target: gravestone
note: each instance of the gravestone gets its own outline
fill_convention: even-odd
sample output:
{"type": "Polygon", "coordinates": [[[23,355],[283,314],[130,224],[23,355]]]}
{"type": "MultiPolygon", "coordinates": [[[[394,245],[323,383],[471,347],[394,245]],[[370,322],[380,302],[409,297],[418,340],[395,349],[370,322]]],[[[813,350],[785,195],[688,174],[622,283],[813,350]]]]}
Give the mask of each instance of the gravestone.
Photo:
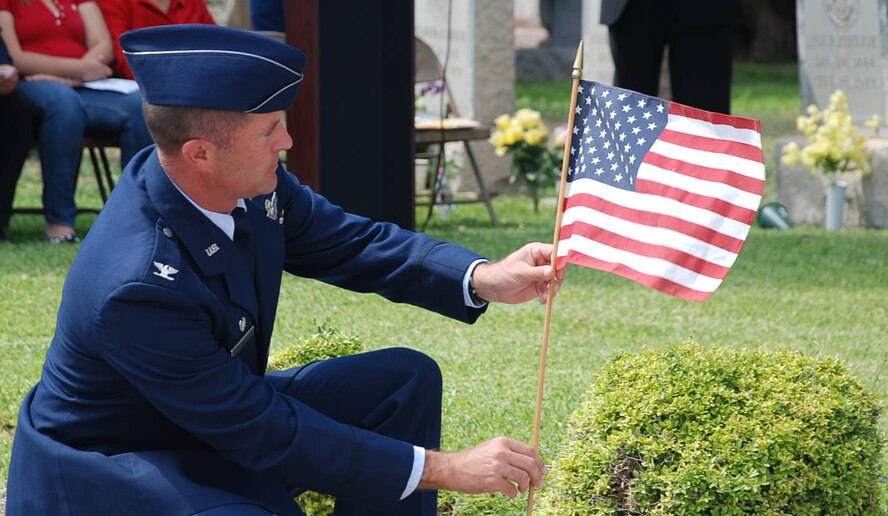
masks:
{"type": "MultiPolygon", "coordinates": [[[[829,96],[839,88],[846,93],[849,111],[857,127],[875,114],[881,116],[883,127],[888,113],[888,0],[797,0],[799,67],[802,107],[815,104],[822,109],[829,105],[829,96]]],[[[888,140],[872,136],[868,143],[871,153],[872,173],[865,176],[859,171],[843,174],[841,179],[848,183],[843,227],[888,228],[888,140]]],[[[806,167],[784,165],[780,160],[782,146],[790,140],[804,146],[807,142],[803,136],[792,136],[777,141],[775,149],[777,200],[786,207],[794,224],[822,226],[824,221],[826,180],[822,175],[812,176],[806,167]]]]}
{"type": "Polygon", "coordinates": [[[608,27],[600,23],[601,0],[589,0],[584,3],[582,14],[582,31],[584,46],[583,79],[609,84],[613,84],[614,72],[614,65],[610,49],[608,31],[608,27]]]}
{"type": "Polygon", "coordinates": [[[888,93],[885,76],[888,71],[888,37],[888,0],[797,0],[797,19],[800,80],[803,106],[814,104],[822,107],[828,105],[830,95],[839,88],[847,94],[849,110],[855,122],[859,123],[878,113],[884,122],[888,113],[887,107],[888,93]]]}
{"type": "MultiPolygon", "coordinates": [[[[486,0],[482,2],[467,0],[452,0],[452,14],[448,17],[448,3],[437,0],[415,0],[415,33],[430,46],[443,66],[449,43],[446,76],[461,115],[490,125],[498,115],[514,112],[515,58],[513,0],[486,0]]],[[[470,143],[486,185],[490,191],[498,191],[505,187],[510,171],[510,159],[495,156],[493,146],[483,140],[470,143]]],[[[447,145],[448,158],[453,157],[465,165],[459,177],[461,190],[476,190],[474,177],[462,156],[461,145],[447,145]]]]}

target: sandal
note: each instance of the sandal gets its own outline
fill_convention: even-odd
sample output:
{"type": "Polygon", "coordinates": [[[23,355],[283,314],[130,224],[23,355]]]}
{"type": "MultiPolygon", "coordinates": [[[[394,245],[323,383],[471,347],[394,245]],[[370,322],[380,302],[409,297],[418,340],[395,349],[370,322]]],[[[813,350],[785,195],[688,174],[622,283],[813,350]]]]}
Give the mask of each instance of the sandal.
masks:
{"type": "Polygon", "coordinates": [[[46,241],[51,244],[57,244],[66,243],[75,244],[80,242],[79,237],[75,234],[71,233],[54,237],[46,237],[46,241]]]}

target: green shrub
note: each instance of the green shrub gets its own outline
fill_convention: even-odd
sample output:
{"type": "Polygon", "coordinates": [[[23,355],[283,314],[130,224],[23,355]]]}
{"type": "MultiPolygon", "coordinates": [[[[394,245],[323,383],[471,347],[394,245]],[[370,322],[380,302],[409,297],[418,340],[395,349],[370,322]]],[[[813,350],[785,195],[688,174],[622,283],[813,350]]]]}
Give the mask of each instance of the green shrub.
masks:
{"type": "MultiPolygon", "coordinates": [[[[315,361],[363,352],[363,346],[357,337],[353,335],[345,336],[339,334],[327,321],[318,326],[315,332],[310,336],[301,338],[289,348],[275,354],[268,359],[268,371],[278,371],[315,361]]],[[[306,491],[296,498],[304,513],[308,516],[328,516],[333,514],[335,499],[331,496],[310,491],[306,491]]]]}
{"type": "Polygon", "coordinates": [[[275,354],[269,358],[267,370],[272,371],[278,371],[315,361],[360,353],[364,351],[363,346],[359,339],[353,335],[343,336],[327,322],[324,322],[316,328],[315,332],[309,336],[300,338],[296,343],[284,350],[275,354]]]}
{"type": "Polygon", "coordinates": [[[806,357],[791,351],[705,349],[696,344],[687,342],[667,350],[617,354],[604,368],[588,389],[582,406],[571,415],[567,438],[539,500],[538,515],[612,514],[809,515],[832,514],[851,515],[879,513],[879,473],[880,443],[876,426],[881,404],[848,374],[838,359],[806,357]]]}

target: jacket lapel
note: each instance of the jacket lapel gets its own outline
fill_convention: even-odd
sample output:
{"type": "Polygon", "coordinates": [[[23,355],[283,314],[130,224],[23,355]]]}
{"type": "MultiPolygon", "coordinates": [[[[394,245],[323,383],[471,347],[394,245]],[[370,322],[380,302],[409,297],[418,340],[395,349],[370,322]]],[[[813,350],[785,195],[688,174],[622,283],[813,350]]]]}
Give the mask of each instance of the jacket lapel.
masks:
{"type": "Polygon", "coordinates": [[[239,305],[252,315],[255,321],[259,319],[259,309],[256,289],[245,260],[232,240],[220,229],[202,214],[176,187],[163,170],[158,161],[155,152],[146,161],[146,186],[149,197],[161,216],[169,225],[187,252],[195,262],[202,275],[207,276],[223,275],[228,288],[231,301],[239,305]]]}

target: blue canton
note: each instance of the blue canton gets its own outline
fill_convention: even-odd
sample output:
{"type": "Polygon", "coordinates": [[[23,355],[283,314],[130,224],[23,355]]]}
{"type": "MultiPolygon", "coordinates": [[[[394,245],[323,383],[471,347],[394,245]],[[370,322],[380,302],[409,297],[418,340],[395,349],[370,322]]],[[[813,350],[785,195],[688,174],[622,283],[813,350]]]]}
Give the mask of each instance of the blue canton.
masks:
{"type": "Polygon", "coordinates": [[[638,169],[645,155],[665,128],[668,118],[668,101],[634,92],[587,81],[580,81],[575,110],[575,123],[573,128],[569,174],[570,181],[582,178],[590,178],[612,186],[635,192],[635,185],[638,169]]]}

